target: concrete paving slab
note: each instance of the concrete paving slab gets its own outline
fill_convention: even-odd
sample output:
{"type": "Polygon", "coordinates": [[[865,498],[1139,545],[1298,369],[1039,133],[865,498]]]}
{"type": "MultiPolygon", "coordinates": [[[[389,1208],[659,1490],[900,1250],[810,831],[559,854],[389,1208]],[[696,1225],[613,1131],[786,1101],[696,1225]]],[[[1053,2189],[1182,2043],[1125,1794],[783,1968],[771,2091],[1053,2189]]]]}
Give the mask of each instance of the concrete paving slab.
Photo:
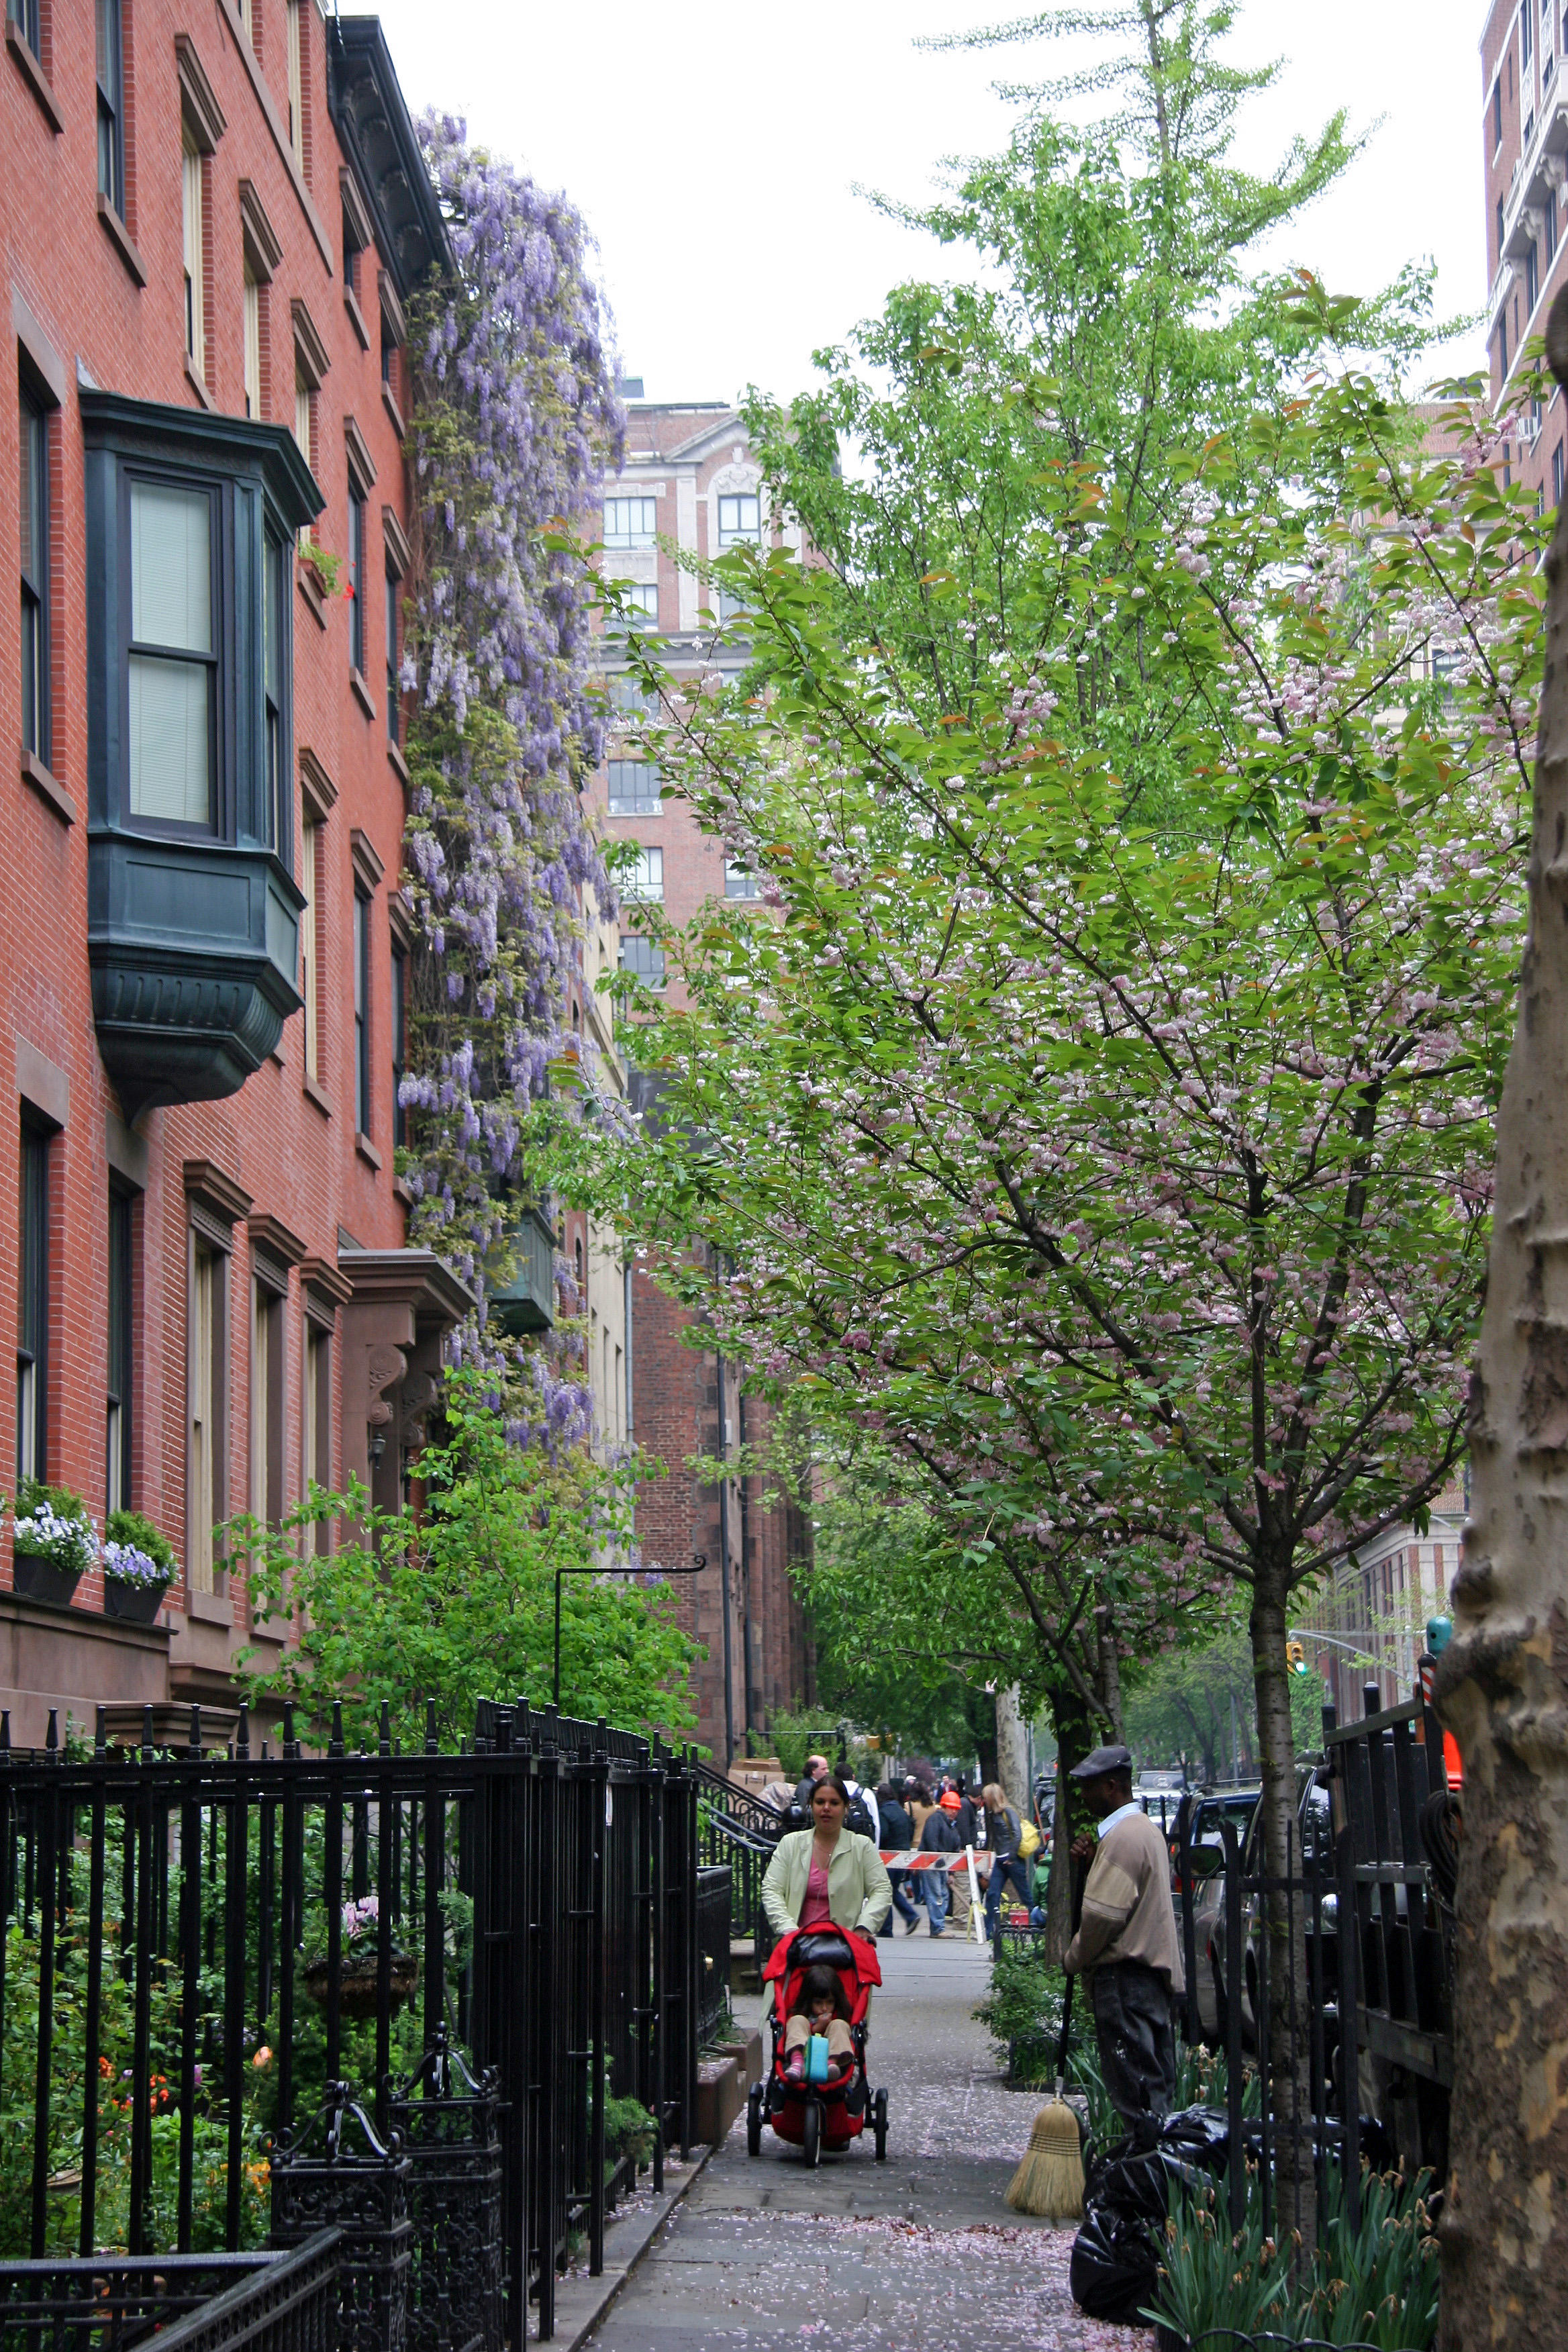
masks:
{"type": "MultiPolygon", "coordinates": [[[[889,2161],[877,2164],[869,2134],[808,2173],[799,2153],[764,2131],[762,2155],[748,2158],[743,2115],[665,2224],[587,2341],[596,2352],[767,2352],[818,2343],[837,2352],[1150,2352],[1152,2335],[1088,2321],[1071,2304],[1067,2272],[1073,2231],[1009,2212],[1004,2193],[1026,2141],[1040,2098],[1005,2087],[988,2039],[970,2013],[989,1986],[989,1954],[952,1933],[933,1940],[923,1932],[879,1943],[885,1984],[872,1998],[868,2054],[871,2081],[889,2089],[889,2161]]],[[[761,2000],[742,1995],[733,2004],[742,2025],[761,2018],[761,2000]]]]}

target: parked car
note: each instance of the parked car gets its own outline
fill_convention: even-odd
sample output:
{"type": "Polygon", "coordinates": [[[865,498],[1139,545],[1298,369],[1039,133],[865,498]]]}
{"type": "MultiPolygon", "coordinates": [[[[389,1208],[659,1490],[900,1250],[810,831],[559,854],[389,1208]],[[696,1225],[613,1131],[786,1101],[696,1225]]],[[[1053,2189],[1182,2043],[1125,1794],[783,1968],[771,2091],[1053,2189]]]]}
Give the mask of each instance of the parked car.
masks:
{"type": "MultiPolygon", "coordinates": [[[[1205,2040],[1217,2046],[1227,2039],[1229,1989],[1226,1969],[1226,1874],[1219,1816],[1227,1812],[1239,1838],[1239,1868],[1242,1884],[1264,1875],[1260,1791],[1250,1790],[1202,1800],[1189,1833],[1188,1858],[1197,1961],[1195,1981],[1200,2026],[1205,2040]]],[[[1309,1911],[1305,1924],[1310,1978],[1317,1984],[1324,2021],[1325,2063],[1331,2070],[1338,2037],[1337,1898],[1332,1879],[1332,1829],[1330,1789],[1321,1767],[1304,1772],[1299,1792],[1298,1819],[1303,1864],[1314,1865],[1323,1881],[1314,1916],[1309,1911]]],[[[1263,1914],[1258,1895],[1243,1895],[1243,1969],[1239,1994],[1241,2042],[1245,2051],[1256,2052],[1261,1978],[1259,1957],[1263,1914]]],[[[1180,1843],[1173,1848],[1174,1874],[1179,1878],[1180,1843]]],[[[1179,1899],[1189,1900],[1189,1890],[1183,1888],[1179,1899]]]]}

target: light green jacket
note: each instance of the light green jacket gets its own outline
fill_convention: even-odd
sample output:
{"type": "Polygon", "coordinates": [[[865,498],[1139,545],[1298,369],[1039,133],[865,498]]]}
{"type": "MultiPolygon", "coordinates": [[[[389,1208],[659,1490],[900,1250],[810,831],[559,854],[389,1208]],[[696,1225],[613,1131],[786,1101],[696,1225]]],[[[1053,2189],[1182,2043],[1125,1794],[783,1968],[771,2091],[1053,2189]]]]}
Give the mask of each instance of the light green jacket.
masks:
{"type": "MultiPolygon", "coordinates": [[[[891,1909],[891,1885],[878,1851],[869,1840],[847,1830],[842,1831],[828,1868],[828,1902],[834,1924],[874,1937],[891,1909]]],[[[815,1831],[807,1829],[787,1832],[780,1839],[764,1877],[762,1893],[764,1912],[775,1934],[782,1936],[797,1927],[805,1898],[815,1831]]]]}

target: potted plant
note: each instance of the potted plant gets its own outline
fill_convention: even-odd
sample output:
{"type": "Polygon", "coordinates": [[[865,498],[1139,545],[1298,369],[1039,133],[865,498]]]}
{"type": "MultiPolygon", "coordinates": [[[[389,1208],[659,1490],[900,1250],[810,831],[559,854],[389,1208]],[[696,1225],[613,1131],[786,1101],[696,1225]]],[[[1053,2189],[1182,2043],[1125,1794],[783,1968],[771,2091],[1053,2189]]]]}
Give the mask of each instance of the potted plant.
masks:
{"type": "MultiPolygon", "coordinates": [[[[339,1985],[339,2007],[344,2014],[361,2018],[374,2015],[376,2008],[379,1930],[379,1905],[374,1894],[347,1901],[342,1910],[342,1949],[339,1985]]],[[[413,1957],[394,1945],[390,1952],[389,1986],[391,2013],[395,2015],[416,1987],[418,1969],[413,1957]]],[[[323,1952],[307,1963],[303,1973],[306,1990],[319,2007],[327,2008],[331,1992],[329,1958],[323,1952]]]]}
{"type": "Polygon", "coordinates": [[[19,1595],[59,1608],[68,1607],[82,1572],[92,1566],[98,1555],[98,1542],[82,1496],[67,1488],[51,1486],[32,1477],[19,1481],[13,1524],[15,1590],[19,1595]]]}
{"type": "Polygon", "coordinates": [[[153,1623],[169,1584],[178,1577],[178,1563],[168,1541],[145,1515],[121,1508],[110,1514],[105,1523],[105,1537],[101,1550],[105,1615],[148,1625],[153,1623]]]}

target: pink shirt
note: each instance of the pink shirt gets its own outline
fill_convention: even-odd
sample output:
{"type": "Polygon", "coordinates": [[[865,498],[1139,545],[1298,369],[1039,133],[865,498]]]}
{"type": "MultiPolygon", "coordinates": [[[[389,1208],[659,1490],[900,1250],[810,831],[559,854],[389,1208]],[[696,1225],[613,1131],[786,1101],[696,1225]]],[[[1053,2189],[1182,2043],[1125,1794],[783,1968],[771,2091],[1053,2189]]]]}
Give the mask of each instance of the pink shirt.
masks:
{"type": "Polygon", "coordinates": [[[827,1870],[814,1855],[809,1871],[805,1895],[798,1924],[804,1928],[832,1923],[829,1906],[827,1870]]]}

